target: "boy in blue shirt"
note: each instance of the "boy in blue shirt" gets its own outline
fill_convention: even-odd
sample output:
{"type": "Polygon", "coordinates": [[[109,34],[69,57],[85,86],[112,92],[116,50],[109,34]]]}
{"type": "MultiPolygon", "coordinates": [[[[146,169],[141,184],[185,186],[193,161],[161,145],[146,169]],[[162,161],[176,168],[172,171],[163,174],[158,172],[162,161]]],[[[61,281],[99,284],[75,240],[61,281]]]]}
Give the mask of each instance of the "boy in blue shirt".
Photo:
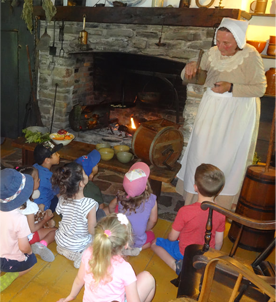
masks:
{"type": "Polygon", "coordinates": [[[57,152],[63,147],[63,144],[55,145],[49,141],[39,144],[35,147],[34,154],[34,158],[36,163],[33,166],[37,169],[39,173],[40,183],[38,190],[40,191],[40,197],[33,201],[38,204],[42,204],[45,206],[44,210],[51,209],[54,213],[58,200],[57,196],[58,192],[52,189],[52,185],[50,180],[53,173],[50,171],[53,165],[58,165],[60,161],[60,157],[57,152]]]}

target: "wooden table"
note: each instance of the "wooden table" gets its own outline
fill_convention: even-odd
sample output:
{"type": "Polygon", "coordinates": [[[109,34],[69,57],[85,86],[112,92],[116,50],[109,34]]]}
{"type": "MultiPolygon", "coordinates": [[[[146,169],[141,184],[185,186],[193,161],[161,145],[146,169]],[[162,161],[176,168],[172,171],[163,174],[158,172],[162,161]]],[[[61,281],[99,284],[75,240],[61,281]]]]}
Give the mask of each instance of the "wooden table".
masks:
{"type": "MultiPolygon", "coordinates": [[[[173,170],[169,170],[166,168],[159,168],[155,166],[150,166],[150,172],[149,180],[154,194],[159,198],[161,191],[162,182],[169,183],[173,180],[182,165],[176,162],[173,170]]],[[[96,145],[75,141],[73,141],[59,150],[60,158],[72,161],[83,155],[86,155],[96,148],[96,145]]],[[[33,143],[26,143],[24,137],[20,137],[12,142],[12,146],[18,148],[22,149],[22,165],[31,165],[35,164],[33,152],[37,144],[33,143]]],[[[140,159],[136,159],[126,164],[120,163],[115,157],[108,161],[100,160],[98,167],[117,172],[126,173],[133,164],[138,161],[142,161],[140,159]]]]}

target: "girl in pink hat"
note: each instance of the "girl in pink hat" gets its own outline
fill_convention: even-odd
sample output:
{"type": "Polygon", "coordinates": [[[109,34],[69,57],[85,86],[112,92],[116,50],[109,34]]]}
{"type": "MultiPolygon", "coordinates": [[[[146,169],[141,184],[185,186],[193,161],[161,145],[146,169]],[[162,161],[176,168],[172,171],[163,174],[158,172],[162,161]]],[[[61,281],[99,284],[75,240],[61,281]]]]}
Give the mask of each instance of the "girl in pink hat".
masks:
{"type": "Polygon", "coordinates": [[[124,255],[128,255],[135,256],[139,254],[142,249],[149,248],[152,241],[156,238],[152,230],[157,221],[158,217],[156,197],[152,192],[148,179],[150,172],[148,165],[142,162],[138,162],[131,166],[131,167],[124,177],[123,184],[124,191],[119,191],[115,199],[110,202],[109,206],[105,209],[107,214],[115,212],[124,213],[128,218],[131,223],[133,229],[134,241],[133,247],[123,251],[124,255]]]}

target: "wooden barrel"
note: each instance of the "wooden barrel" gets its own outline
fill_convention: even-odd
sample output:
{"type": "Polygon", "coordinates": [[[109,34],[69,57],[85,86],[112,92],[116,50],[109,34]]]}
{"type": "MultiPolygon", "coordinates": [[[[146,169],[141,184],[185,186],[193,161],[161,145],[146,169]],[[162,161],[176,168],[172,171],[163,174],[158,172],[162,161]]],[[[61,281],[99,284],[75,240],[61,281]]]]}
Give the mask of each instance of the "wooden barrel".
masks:
{"type": "MultiPolygon", "coordinates": [[[[237,206],[236,213],[253,219],[264,220],[275,220],[275,168],[271,167],[265,173],[265,166],[253,165],[248,167],[246,174],[237,206]]],[[[262,251],[270,244],[274,237],[274,231],[260,231],[249,228],[244,228],[240,241],[239,246],[245,249],[259,252],[262,251]]],[[[228,236],[231,241],[235,240],[241,226],[235,222],[232,222],[228,236]]]]}
{"type": "Polygon", "coordinates": [[[133,136],[132,141],[132,149],[135,155],[143,160],[148,163],[156,166],[162,168],[166,168],[173,169],[174,164],[182,153],[183,146],[183,142],[184,142],[182,133],[176,128],[179,126],[174,123],[164,119],[157,119],[159,120],[149,121],[141,124],[133,136]]]}

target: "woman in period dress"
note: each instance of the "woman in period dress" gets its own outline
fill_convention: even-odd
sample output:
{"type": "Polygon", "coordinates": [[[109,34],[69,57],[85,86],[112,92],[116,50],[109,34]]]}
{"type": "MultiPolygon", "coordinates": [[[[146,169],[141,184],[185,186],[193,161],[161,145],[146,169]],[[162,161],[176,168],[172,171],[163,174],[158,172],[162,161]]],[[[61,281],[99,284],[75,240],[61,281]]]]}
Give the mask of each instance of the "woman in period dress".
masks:
{"type": "MultiPolygon", "coordinates": [[[[246,32],[249,22],[224,18],[216,32],[215,46],[205,52],[201,60],[200,69],[208,71],[205,84],[207,88],[202,98],[188,145],[181,162],[182,167],[178,174],[177,191],[183,195],[186,205],[196,202],[196,194],[193,189],[194,181],[193,177],[197,166],[203,163],[213,164],[223,171],[226,177],[226,184],[216,201],[220,205],[229,209],[236,204],[247,166],[252,164],[258,132],[260,112],[260,101],[259,97],[263,96],[266,88],[266,79],[261,56],[253,46],[246,44],[246,32]]],[[[192,78],[196,72],[196,62],[189,62],[182,72],[181,77],[192,78]]]]}

